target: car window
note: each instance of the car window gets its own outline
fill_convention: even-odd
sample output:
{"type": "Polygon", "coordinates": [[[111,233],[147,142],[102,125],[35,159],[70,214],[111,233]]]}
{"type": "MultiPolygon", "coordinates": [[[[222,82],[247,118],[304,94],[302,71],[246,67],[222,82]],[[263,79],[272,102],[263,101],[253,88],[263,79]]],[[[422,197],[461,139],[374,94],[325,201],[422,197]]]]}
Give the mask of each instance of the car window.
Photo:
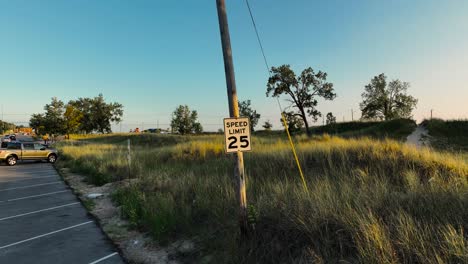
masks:
{"type": "Polygon", "coordinates": [[[10,143],[7,145],[7,149],[21,149],[21,143],[10,143]]]}
{"type": "Polygon", "coordinates": [[[39,150],[43,148],[44,148],[46,147],[41,144],[36,143],[35,145],[34,143],[34,149],[39,150]]]}
{"type": "Polygon", "coordinates": [[[29,143],[25,143],[23,144],[24,148],[25,149],[30,150],[34,150],[34,144],[29,143]]]}

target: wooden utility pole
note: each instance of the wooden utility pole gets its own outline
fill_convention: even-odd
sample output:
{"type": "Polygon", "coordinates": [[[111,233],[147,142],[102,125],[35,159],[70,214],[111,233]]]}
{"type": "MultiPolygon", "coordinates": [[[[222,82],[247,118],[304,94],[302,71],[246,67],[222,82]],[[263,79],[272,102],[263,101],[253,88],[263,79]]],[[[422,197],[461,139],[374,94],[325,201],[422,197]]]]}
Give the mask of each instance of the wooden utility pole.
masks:
{"type": "MultiPolygon", "coordinates": [[[[229,113],[231,118],[239,118],[239,113],[238,102],[234,71],[228,24],[225,0],[216,0],[222,46],[223,54],[227,87],[227,91],[229,106],[229,113]]],[[[241,233],[246,234],[249,228],[247,218],[247,206],[246,189],[244,169],[243,153],[239,151],[234,154],[236,160],[234,172],[234,175],[237,182],[237,189],[236,193],[239,204],[239,221],[241,233]]]]}
{"type": "Polygon", "coordinates": [[[430,120],[432,120],[433,116],[433,109],[431,109],[430,114],[430,120]]]}
{"type": "Polygon", "coordinates": [[[354,122],[353,112],[354,112],[352,108],[351,111],[352,122],[353,120],[354,122]]]}

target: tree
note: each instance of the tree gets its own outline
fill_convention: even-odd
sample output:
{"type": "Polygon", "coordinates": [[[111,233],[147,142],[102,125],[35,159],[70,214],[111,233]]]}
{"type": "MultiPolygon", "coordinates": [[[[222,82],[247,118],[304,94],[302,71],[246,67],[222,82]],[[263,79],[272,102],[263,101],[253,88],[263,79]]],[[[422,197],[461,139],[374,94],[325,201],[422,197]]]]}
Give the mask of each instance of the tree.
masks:
{"type": "Polygon", "coordinates": [[[123,114],[123,106],[119,103],[114,102],[112,103],[106,103],[102,94],[100,94],[96,97],[92,98],[79,98],[78,100],[70,101],[69,105],[73,106],[77,111],[81,112],[82,116],[80,123],[79,130],[86,133],[90,133],[94,131],[102,133],[111,133],[111,122],[121,122],[123,114]]]}
{"type": "Polygon", "coordinates": [[[6,131],[13,130],[15,128],[15,124],[3,121],[4,120],[0,120],[0,134],[2,134],[6,132],[6,131]]]}
{"type": "Polygon", "coordinates": [[[254,127],[257,125],[261,115],[256,112],[256,110],[252,109],[251,106],[251,101],[249,100],[245,100],[247,101],[240,101],[238,102],[240,115],[242,117],[247,117],[250,119],[251,127],[251,131],[254,131],[254,127]]]}
{"type": "Polygon", "coordinates": [[[33,114],[30,119],[29,124],[30,127],[34,130],[37,135],[41,135],[45,134],[44,128],[45,122],[44,123],[45,118],[43,114],[33,114]]]}
{"type": "Polygon", "coordinates": [[[43,122],[44,120],[44,132],[54,135],[59,135],[65,133],[65,121],[63,117],[64,111],[64,103],[60,100],[59,100],[54,96],[50,104],[46,104],[44,108],[45,112],[43,122]]]}
{"type": "Polygon", "coordinates": [[[91,105],[91,110],[93,114],[92,117],[94,128],[97,131],[101,133],[108,133],[112,132],[111,127],[111,122],[121,122],[123,114],[123,106],[118,103],[107,103],[105,102],[102,94],[100,94],[91,100],[92,104],[91,105]]]}
{"type": "Polygon", "coordinates": [[[326,119],[326,124],[328,125],[336,123],[336,117],[334,116],[333,115],[330,111],[328,114],[327,112],[326,119]]]}
{"type": "Polygon", "coordinates": [[[271,131],[271,130],[273,126],[270,122],[269,120],[267,121],[266,121],[262,127],[267,131],[271,131]]]}
{"type": "Polygon", "coordinates": [[[54,97],[51,103],[44,106],[45,114],[33,114],[30,119],[30,126],[35,129],[37,134],[67,134],[79,132],[89,133],[94,132],[107,133],[111,132],[111,122],[120,122],[123,114],[123,106],[118,103],[106,103],[102,94],[93,98],[80,98],[77,100],[72,100],[65,106],[63,102],[54,97]]]}
{"type": "Polygon", "coordinates": [[[177,132],[181,134],[200,133],[203,131],[201,124],[197,120],[198,116],[197,111],[191,111],[187,105],[180,105],[175,110],[172,115],[171,125],[172,131],[177,132]]]}
{"type": "Polygon", "coordinates": [[[70,133],[76,133],[78,132],[81,125],[81,121],[83,118],[83,113],[78,109],[74,106],[70,104],[68,104],[65,111],[64,115],[65,123],[65,134],[66,132],[68,139],[70,133]]]}
{"type": "Polygon", "coordinates": [[[363,119],[372,119],[389,120],[397,118],[410,118],[413,110],[417,103],[417,99],[411,96],[406,94],[410,84],[407,82],[403,82],[397,79],[392,81],[387,85],[386,76],[383,74],[373,77],[370,83],[365,86],[365,90],[362,94],[363,101],[360,103],[360,107],[363,119]]]}
{"type": "MultiPolygon", "coordinates": [[[[288,129],[290,132],[294,132],[299,131],[304,127],[304,123],[302,118],[293,112],[283,112],[283,114],[286,120],[287,126],[288,124],[288,129]]],[[[284,126],[284,123],[282,118],[280,121],[283,126],[284,126]]]]}
{"type": "Polygon", "coordinates": [[[82,116],[78,130],[87,134],[92,132],[95,130],[96,126],[94,123],[93,113],[92,108],[92,99],[90,98],[79,98],[76,100],[70,100],[68,104],[69,105],[70,105],[79,111],[82,115],[82,116]]]}
{"type": "Polygon", "coordinates": [[[332,83],[326,82],[327,77],[327,73],[320,71],[316,73],[312,68],[308,68],[302,71],[302,73],[297,77],[289,65],[283,65],[279,67],[272,67],[272,75],[269,79],[267,85],[267,90],[266,95],[269,96],[278,97],[283,94],[289,96],[289,100],[297,111],[288,113],[300,117],[305,125],[307,134],[310,135],[309,124],[307,120],[307,116],[313,117],[314,123],[321,114],[316,108],[318,103],[316,98],[321,97],[327,100],[332,100],[337,96],[335,95],[332,83]]]}

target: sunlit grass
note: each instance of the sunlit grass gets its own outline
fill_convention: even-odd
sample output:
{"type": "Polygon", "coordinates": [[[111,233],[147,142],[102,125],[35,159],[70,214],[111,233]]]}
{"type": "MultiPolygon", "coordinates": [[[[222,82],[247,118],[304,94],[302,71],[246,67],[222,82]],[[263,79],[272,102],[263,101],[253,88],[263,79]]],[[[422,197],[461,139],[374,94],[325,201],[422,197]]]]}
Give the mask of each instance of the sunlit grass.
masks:
{"type": "Polygon", "coordinates": [[[416,148],[391,140],[377,141],[369,138],[345,139],[326,135],[312,138],[301,136],[294,138],[309,189],[308,194],[304,190],[288,142],[279,136],[253,137],[253,151],[245,154],[249,203],[254,207],[255,234],[243,244],[238,244],[237,209],[232,175],[234,159],[224,153],[223,137],[219,135],[203,136],[140,135],[118,135],[81,138],[73,137],[77,141],[64,142],[59,146],[64,155],[62,165],[89,174],[88,181],[98,184],[129,177],[134,178],[133,184],[116,192],[115,198],[122,206],[122,212],[134,226],[148,231],[159,241],[165,242],[178,237],[197,237],[202,240],[203,251],[215,257],[215,263],[333,263],[341,261],[356,263],[466,263],[468,254],[466,230],[468,226],[468,165],[464,155],[416,148]],[[132,141],[132,162],[129,175],[127,159],[127,137],[132,141]]]}

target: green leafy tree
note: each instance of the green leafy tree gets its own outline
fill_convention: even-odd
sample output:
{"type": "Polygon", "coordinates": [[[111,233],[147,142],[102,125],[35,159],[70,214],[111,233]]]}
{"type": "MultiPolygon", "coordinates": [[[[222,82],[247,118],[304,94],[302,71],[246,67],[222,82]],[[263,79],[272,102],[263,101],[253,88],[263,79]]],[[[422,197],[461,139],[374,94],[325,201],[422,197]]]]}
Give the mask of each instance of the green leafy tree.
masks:
{"type": "Polygon", "coordinates": [[[89,133],[94,132],[107,133],[111,132],[111,122],[120,122],[123,114],[123,106],[118,103],[106,103],[102,94],[93,98],[80,98],[77,100],[72,100],[65,106],[63,102],[54,97],[51,103],[44,106],[45,114],[33,114],[30,119],[30,126],[35,129],[37,134],[55,134],[53,135],[65,134],[69,135],[71,133],[82,132],[89,133]]]}
{"type": "Polygon", "coordinates": [[[46,104],[44,108],[45,112],[44,117],[44,125],[45,131],[43,131],[52,135],[59,135],[65,133],[65,121],[63,115],[65,110],[64,107],[64,103],[60,100],[55,97],[53,97],[50,104],[46,104]]]}
{"type": "Polygon", "coordinates": [[[94,132],[107,133],[111,133],[111,122],[121,122],[123,114],[123,106],[119,103],[114,102],[112,103],[106,103],[102,94],[100,94],[96,97],[92,98],[79,98],[78,100],[70,101],[69,104],[79,111],[82,115],[79,130],[88,133],[94,132]]]}
{"type": "Polygon", "coordinates": [[[302,72],[298,77],[294,72],[289,65],[283,65],[279,67],[272,67],[271,71],[272,75],[269,79],[267,85],[267,90],[266,95],[269,96],[278,97],[282,95],[286,95],[289,97],[289,101],[296,110],[296,111],[288,113],[300,117],[305,125],[307,134],[310,135],[309,122],[308,124],[307,116],[311,116],[314,122],[322,115],[316,108],[318,103],[317,98],[320,97],[326,100],[332,100],[336,97],[336,93],[334,93],[333,84],[326,81],[327,77],[327,73],[320,71],[316,72],[310,67],[302,71],[302,72]]]}
{"type": "Polygon", "coordinates": [[[267,131],[271,131],[273,126],[270,122],[269,120],[265,122],[264,125],[261,126],[267,131]]]}
{"type": "Polygon", "coordinates": [[[191,111],[187,105],[180,105],[175,110],[172,115],[171,125],[172,131],[182,134],[201,133],[203,129],[200,123],[196,120],[199,118],[196,110],[191,111]]]}
{"type": "Polygon", "coordinates": [[[92,132],[97,129],[96,128],[94,121],[92,106],[92,98],[78,98],[80,99],[68,101],[70,102],[67,104],[78,110],[82,115],[82,116],[78,130],[87,134],[92,132]]]}
{"type": "Polygon", "coordinates": [[[77,133],[79,130],[81,125],[81,121],[83,118],[83,113],[78,109],[69,103],[66,107],[64,115],[65,123],[65,131],[67,135],[68,139],[70,134],[71,133],[77,133]]]}
{"type": "Polygon", "coordinates": [[[108,133],[112,132],[111,127],[111,122],[121,122],[123,114],[123,106],[118,103],[106,103],[104,99],[102,94],[98,94],[100,95],[91,100],[92,104],[91,110],[93,114],[93,120],[94,130],[95,130],[101,133],[108,133]]]}
{"type": "Polygon", "coordinates": [[[328,114],[327,112],[326,119],[326,124],[328,125],[337,123],[336,122],[336,118],[330,111],[328,114]]]}
{"type": "MultiPolygon", "coordinates": [[[[287,126],[288,124],[288,129],[291,133],[300,131],[304,126],[304,123],[302,118],[293,112],[283,112],[283,114],[286,120],[287,126]]],[[[282,119],[280,121],[283,126],[284,126],[284,123],[282,119]]]]}
{"type": "Polygon", "coordinates": [[[387,84],[387,77],[383,74],[373,77],[370,83],[365,86],[365,90],[362,94],[363,101],[360,103],[360,107],[363,119],[372,119],[389,120],[399,118],[410,118],[411,114],[417,103],[417,99],[407,94],[407,91],[410,86],[409,82],[403,82],[397,79],[392,81],[387,84]]]}
{"type": "Polygon", "coordinates": [[[242,117],[247,117],[250,119],[251,127],[251,131],[254,131],[254,127],[257,125],[261,115],[256,112],[256,110],[252,109],[250,100],[245,100],[247,101],[240,101],[238,102],[240,115],[242,117]]]}
{"type": "Polygon", "coordinates": [[[34,130],[37,135],[44,135],[45,133],[45,127],[44,129],[45,122],[45,118],[43,114],[33,114],[30,119],[29,124],[30,127],[34,130]]]}

